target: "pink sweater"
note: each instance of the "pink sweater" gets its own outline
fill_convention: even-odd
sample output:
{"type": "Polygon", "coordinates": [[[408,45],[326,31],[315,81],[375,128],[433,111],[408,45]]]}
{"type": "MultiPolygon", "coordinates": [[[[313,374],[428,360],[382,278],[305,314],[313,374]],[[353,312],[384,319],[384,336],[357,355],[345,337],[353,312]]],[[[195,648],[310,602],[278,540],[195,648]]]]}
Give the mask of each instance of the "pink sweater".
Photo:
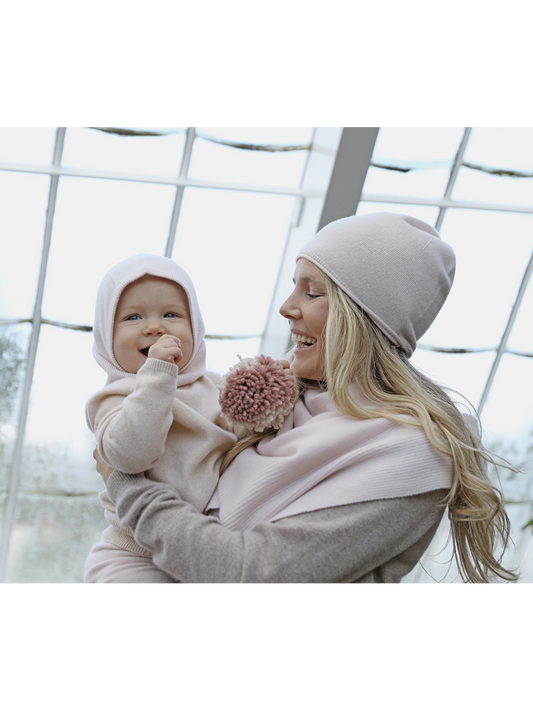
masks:
{"type": "MultiPolygon", "coordinates": [[[[428,440],[422,428],[385,419],[359,420],[343,414],[334,406],[328,393],[311,390],[306,392],[304,401],[300,400],[277,434],[260,442],[257,448],[249,448],[238,456],[223,475],[207,509],[218,509],[221,523],[232,530],[245,531],[261,521],[274,521],[297,514],[345,504],[404,497],[440,489],[450,489],[452,476],[452,460],[440,453],[428,440]]],[[[354,384],[350,388],[352,397],[364,407],[373,407],[354,384]]]]}

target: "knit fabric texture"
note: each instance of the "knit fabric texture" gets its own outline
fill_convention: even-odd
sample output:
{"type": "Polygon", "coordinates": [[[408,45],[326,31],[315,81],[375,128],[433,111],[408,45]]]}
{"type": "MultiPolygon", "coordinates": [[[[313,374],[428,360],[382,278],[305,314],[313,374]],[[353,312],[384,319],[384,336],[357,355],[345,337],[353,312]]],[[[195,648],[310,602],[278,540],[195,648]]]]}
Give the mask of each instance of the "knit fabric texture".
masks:
{"type": "Polygon", "coordinates": [[[445,302],[453,282],[455,271],[455,256],[453,250],[430,225],[414,217],[392,213],[375,213],[367,215],[346,217],[328,224],[304,245],[296,259],[305,258],[316,265],[359,305],[393,342],[411,356],[415,349],[417,340],[427,331],[445,302]]]}
{"type": "MultiPolygon", "coordinates": [[[[406,424],[383,418],[360,420],[344,414],[337,409],[327,391],[308,390],[303,400],[299,400],[275,436],[266,437],[254,448],[248,448],[239,454],[223,474],[208,509],[218,509],[221,523],[228,528],[244,531],[263,521],[274,521],[304,512],[353,503],[409,496],[438,489],[450,489],[452,478],[452,460],[434,447],[414,418],[406,417],[406,424]]],[[[370,408],[377,406],[364,396],[354,382],[349,388],[350,395],[361,407],[370,408]]]]}
{"type": "MultiPolygon", "coordinates": [[[[93,355],[108,376],[106,386],[89,398],[86,405],[86,418],[89,427],[96,437],[98,449],[104,460],[117,469],[131,473],[146,472],[151,479],[169,484],[179,489],[184,500],[203,510],[218,482],[221,458],[236,441],[236,436],[226,430],[226,423],[220,413],[217,386],[205,369],[204,326],[192,281],[184,271],[170,259],[154,255],[140,254],[119,263],[106,274],[98,291],[95,315],[93,355]],[[183,367],[149,357],[136,374],[129,374],[118,365],[113,352],[114,317],[121,293],[125,286],[147,274],[174,281],[184,289],[188,299],[194,344],[191,358],[183,367]]],[[[134,542],[129,530],[121,528],[105,490],[100,496],[108,522],[113,525],[106,535],[107,542],[145,556],[150,554],[134,542]]]]}
{"type": "Polygon", "coordinates": [[[298,396],[298,392],[294,376],[283,368],[280,362],[266,355],[261,354],[254,358],[243,358],[225,374],[218,386],[220,393],[219,400],[224,417],[237,435],[252,432],[260,433],[270,427],[279,429],[292,409],[298,396]]]}
{"type": "Polygon", "coordinates": [[[145,254],[138,254],[119,263],[110,269],[102,280],[97,293],[94,322],[94,336],[93,355],[95,359],[108,375],[107,384],[130,375],[116,361],[113,350],[113,334],[115,314],[120,297],[126,286],[146,275],[150,275],[167,279],[180,285],[185,291],[188,301],[194,344],[193,352],[188,362],[180,367],[178,386],[188,385],[205,373],[205,363],[206,349],[204,340],[205,328],[199,307],[194,286],[188,274],[171,259],[157,255],[145,254]]]}

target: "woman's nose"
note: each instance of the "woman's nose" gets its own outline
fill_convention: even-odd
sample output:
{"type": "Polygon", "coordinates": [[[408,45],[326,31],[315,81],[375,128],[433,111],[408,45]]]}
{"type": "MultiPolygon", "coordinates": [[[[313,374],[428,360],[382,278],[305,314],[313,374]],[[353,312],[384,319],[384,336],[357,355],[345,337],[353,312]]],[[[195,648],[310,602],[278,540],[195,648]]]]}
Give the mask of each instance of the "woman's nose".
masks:
{"type": "Polygon", "coordinates": [[[293,295],[292,293],[280,307],[279,311],[282,316],[287,319],[293,319],[297,318],[298,312],[297,307],[294,302],[293,295]]]}

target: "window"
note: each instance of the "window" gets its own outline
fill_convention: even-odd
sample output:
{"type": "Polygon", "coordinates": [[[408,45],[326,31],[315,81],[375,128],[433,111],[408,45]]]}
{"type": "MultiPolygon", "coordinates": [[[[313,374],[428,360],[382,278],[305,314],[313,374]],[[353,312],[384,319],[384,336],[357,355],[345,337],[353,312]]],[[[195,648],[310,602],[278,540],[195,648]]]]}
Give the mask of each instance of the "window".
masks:
{"type": "MultiPolygon", "coordinates": [[[[106,524],[96,493],[104,488],[91,460],[94,440],[85,423],[84,401],[104,384],[105,375],[91,356],[94,297],[102,276],[115,262],[142,251],[171,256],[188,271],[195,283],[207,331],[208,369],[224,372],[242,356],[264,352],[280,358],[288,343],[287,328],[277,311],[290,284],[296,251],[315,231],[332,195],[333,172],[343,132],[340,128],[229,129],[207,128],[119,129],[0,129],[0,188],[2,192],[0,268],[0,579],[13,582],[81,582],[84,560],[106,524]]],[[[533,266],[533,129],[380,128],[371,158],[349,165],[350,183],[364,185],[360,201],[354,196],[353,208],[359,214],[383,210],[409,213],[434,225],[457,252],[458,269],[451,297],[413,355],[413,362],[440,382],[460,392],[481,411],[487,445],[523,469],[519,476],[500,469],[517,547],[514,563],[531,549],[531,528],[522,529],[532,518],[531,458],[533,451],[533,408],[529,394],[533,371],[533,290],[530,277],[533,266]]],[[[428,555],[407,579],[411,581],[458,580],[447,566],[446,528],[443,524],[428,555]]]]}
{"type": "Polygon", "coordinates": [[[11,582],[81,582],[84,560],[106,524],[96,493],[103,488],[92,459],[94,439],[85,423],[84,402],[105,383],[105,374],[92,359],[92,323],[96,290],[103,275],[114,263],[141,251],[172,256],[194,279],[208,335],[208,369],[224,372],[237,361],[237,353],[252,355],[258,352],[276,276],[295,205],[303,196],[300,185],[313,137],[313,129],[169,129],[147,130],[74,128],[70,129],[0,129],[0,177],[3,199],[0,221],[2,240],[0,267],[0,508],[2,519],[2,577],[11,582]]]}
{"type": "MultiPolygon", "coordinates": [[[[382,128],[379,133],[357,214],[386,210],[411,214],[435,226],[457,254],[457,274],[449,299],[433,325],[423,337],[412,359],[413,363],[441,383],[462,393],[480,411],[486,444],[523,470],[519,476],[499,467],[499,472],[512,523],[516,552],[508,555],[508,565],[516,565],[531,546],[531,528],[522,529],[532,518],[533,487],[531,461],[533,454],[533,413],[529,385],[533,376],[533,284],[530,278],[533,265],[533,129],[482,128],[404,129],[382,128]]],[[[453,567],[446,575],[450,549],[444,549],[449,528],[445,521],[427,556],[409,577],[407,581],[457,580],[453,567]]]]}

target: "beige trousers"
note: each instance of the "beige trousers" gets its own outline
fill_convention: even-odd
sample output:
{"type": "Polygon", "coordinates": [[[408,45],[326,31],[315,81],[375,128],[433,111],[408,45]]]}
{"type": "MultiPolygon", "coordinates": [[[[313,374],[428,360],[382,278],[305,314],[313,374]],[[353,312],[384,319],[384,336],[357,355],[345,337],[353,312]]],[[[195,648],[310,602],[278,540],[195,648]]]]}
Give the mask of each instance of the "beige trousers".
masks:
{"type": "Polygon", "coordinates": [[[126,550],[102,540],[92,548],[85,565],[84,583],[180,583],[178,581],[157,567],[150,558],[126,550]]]}

